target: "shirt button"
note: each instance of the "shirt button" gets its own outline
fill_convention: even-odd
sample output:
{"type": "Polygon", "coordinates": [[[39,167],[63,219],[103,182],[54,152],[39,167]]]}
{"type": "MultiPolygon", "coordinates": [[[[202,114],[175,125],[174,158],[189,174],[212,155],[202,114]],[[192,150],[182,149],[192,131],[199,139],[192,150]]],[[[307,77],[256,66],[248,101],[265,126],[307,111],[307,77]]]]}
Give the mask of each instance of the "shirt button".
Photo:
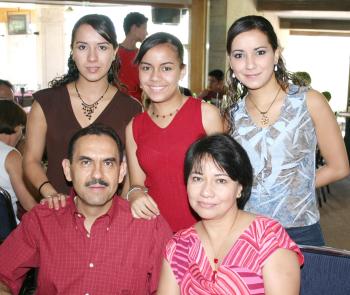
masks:
{"type": "Polygon", "coordinates": [[[85,295],[89,295],[89,293],[85,293],[85,295]]]}
{"type": "Polygon", "coordinates": [[[94,264],[93,263],[89,263],[89,267],[92,268],[94,267],[94,264]]]}
{"type": "Polygon", "coordinates": [[[87,237],[88,238],[90,238],[90,234],[88,232],[87,237]]]}
{"type": "Polygon", "coordinates": [[[108,227],[105,229],[108,231],[111,229],[108,227]]]}
{"type": "Polygon", "coordinates": [[[81,214],[77,214],[77,215],[80,219],[82,216],[81,214]]]}

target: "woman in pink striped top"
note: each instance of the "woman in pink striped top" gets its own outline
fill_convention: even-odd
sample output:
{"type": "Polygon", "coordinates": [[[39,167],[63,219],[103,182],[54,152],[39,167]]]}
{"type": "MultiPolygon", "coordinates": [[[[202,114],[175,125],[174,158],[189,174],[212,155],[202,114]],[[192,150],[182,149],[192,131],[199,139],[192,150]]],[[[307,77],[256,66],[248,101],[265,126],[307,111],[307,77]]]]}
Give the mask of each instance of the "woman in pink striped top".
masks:
{"type": "Polygon", "coordinates": [[[248,156],[242,147],[230,136],[221,134],[205,137],[194,143],[187,152],[185,162],[185,177],[190,204],[194,211],[201,217],[201,221],[189,228],[178,232],[169,242],[166,248],[161,277],[157,294],[221,294],[282,294],[286,295],[299,294],[300,280],[300,267],[303,263],[303,257],[297,245],[293,242],[280,224],[276,221],[266,217],[253,215],[242,210],[250,195],[252,180],[252,169],[248,156]]]}

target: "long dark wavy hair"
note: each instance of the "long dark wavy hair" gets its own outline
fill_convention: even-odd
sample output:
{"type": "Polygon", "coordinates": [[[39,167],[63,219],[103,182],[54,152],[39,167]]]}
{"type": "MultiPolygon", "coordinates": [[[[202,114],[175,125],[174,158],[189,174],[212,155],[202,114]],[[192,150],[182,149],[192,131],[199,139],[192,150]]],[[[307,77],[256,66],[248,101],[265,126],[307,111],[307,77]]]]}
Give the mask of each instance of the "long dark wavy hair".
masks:
{"type": "MultiPolygon", "coordinates": [[[[70,46],[72,51],[76,34],[76,33],[80,26],[85,24],[89,25],[98,33],[108,42],[112,45],[114,50],[118,47],[117,38],[115,30],[113,23],[110,18],[104,15],[96,14],[90,14],[84,16],[78,20],[74,26],[72,31],[71,42],[70,46]]],[[[62,76],[56,78],[49,82],[49,87],[56,87],[65,85],[71,82],[76,81],[79,77],[79,71],[73,59],[71,51],[68,61],[68,72],[62,76]]],[[[120,89],[121,85],[115,73],[118,73],[120,65],[119,59],[115,58],[108,72],[108,82],[116,85],[120,89]]]]}
{"type": "MultiPolygon", "coordinates": [[[[266,35],[269,43],[271,46],[274,52],[278,49],[279,45],[277,36],[271,23],[264,17],[256,15],[248,15],[250,16],[245,16],[235,21],[228,30],[226,48],[228,56],[230,56],[232,43],[235,37],[244,32],[254,30],[258,30],[266,35]]],[[[227,98],[226,105],[222,109],[222,111],[228,120],[229,111],[237,106],[237,101],[246,95],[248,91],[247,87],[236,78],[232,78],[233,71],[230,66],[227,73],[226,78],[228,86],[227,98]]],[[[278,83],[285,92],[288,87],[288,85],[292,78],[292,73],[287,71],[282,55],[280,54],[277,64],[277,71],[274,71],[275,76],[278,83]]],[[[300,84],[297,80],[295,84],[300,84]]]]}

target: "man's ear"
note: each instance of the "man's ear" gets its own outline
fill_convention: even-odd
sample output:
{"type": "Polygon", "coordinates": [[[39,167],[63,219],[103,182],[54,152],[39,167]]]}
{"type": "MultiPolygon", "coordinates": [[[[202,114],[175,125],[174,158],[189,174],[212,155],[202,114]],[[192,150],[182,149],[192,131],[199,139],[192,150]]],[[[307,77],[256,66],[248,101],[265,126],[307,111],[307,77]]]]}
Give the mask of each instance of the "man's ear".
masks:
{"type": "Polygon", "coordinates": [[[63,171],[66,179],[68,180],[66,181],[72,181],[70,165],[70,161],[68,159],[64,159],[62,162],[63,171]]]}
{"type": "Polygon", "coordinates": [[[127,167],[126,158],[124,154],[122,161],[120,165],[119,176],[118,183],[122,183],[127,172],[127,167]]]}

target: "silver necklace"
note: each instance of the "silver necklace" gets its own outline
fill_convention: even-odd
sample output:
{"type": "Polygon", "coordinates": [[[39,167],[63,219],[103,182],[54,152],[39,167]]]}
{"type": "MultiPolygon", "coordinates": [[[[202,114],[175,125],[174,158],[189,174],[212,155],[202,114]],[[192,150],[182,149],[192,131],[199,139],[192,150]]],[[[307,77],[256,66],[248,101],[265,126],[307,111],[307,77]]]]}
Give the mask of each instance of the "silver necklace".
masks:
{"type": "Polygon", "coordinates": [[[261,111],[251,98],[248,95],[249,100],[251,101],[253,105],[258,111],[261,115],[261,117],[260,121],[261,125],[265,127],[269,125],[270,120],[267,114],[272,106],[276,100],[281,89],[281,87],[279,87],[279,88],[275,96],[275,97],[269,106],[266,111],[261,111]]]}
{"type": "Polygon", "coordinates": [[[107,86],[107,87],[102,96],[98,98],[95,102],[91,104],[87,104],[82,98],[78,90],[76,82],[75,81],[74,85],[78,96],[81,101],[82,109],[84,113],[85,116],[90,120],[91,120],[92,115],[97,108],[99,103],[107,92],[109,88],[109,82],[107,86]]]}

